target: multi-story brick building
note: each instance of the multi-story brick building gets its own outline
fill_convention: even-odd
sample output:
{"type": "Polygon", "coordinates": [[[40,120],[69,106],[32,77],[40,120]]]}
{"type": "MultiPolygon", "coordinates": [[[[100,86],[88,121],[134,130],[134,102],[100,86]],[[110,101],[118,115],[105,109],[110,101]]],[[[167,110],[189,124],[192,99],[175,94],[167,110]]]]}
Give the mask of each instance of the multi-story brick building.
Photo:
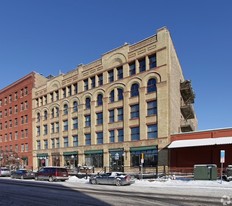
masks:
{"type": "Polygon", "coordinates": [[[66,74],[61,74],[48,80],[44,85],[33,89],[33,121],[34,169],[47,165],[58,165],[72,167],[80,165],[93,166],[98,170],[102,169],[120,171],[138,171],[142,164],[144,172],[153,171],[158,166],[168,166],[168,155],[167,146],[170,142],[171,133],[196,130],[197,124],[195,113],[193,108],[194,96],[190,81],[185,81],[169,32],[166,28],[158,29],[157,34],[132,45],[126,44],[102,55],[100,59],[86,65],[80,65],[75,69],[66,74]]]}
{"type": "Polygon", "coordinates": [[[0,157],[1,165],[8,166],[12,168],[17,166],[21,166],[25,167],[32,168],[33,164],[32,153],[32,89],[35,85],[38,87],[40,83],[43,84],[46,82],[46,78],[36,73],[32,72],[8,86],[0,90],[0,157]]]}

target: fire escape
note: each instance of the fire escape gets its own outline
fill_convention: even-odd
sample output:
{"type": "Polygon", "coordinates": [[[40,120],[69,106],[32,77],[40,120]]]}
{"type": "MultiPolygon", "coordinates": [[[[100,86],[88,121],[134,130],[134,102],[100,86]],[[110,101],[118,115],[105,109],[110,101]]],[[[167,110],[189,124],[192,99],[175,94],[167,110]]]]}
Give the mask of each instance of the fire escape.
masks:
{"type": "Polygon", "coordinates": [[[193,106],[195,95],[191,85],[191,81],[187,80],[184,80],[186,81],[180,83],[180,92],[183,100],[181,103],[181,112],[184,118],[181,122],[181,131],[183,132],[187,132],[194,131],[195,129],[193,122],[194,121],[190,120],[195,118],[195,114],[193,106]]]}

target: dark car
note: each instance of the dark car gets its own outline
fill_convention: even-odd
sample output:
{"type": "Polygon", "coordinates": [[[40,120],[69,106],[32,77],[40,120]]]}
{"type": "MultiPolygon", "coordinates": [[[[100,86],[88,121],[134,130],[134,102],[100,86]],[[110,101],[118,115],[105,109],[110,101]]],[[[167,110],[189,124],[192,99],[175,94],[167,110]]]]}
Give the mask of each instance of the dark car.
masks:
{"type": "Polygon", "coordinates": [[[18,169],[20,170],[13,171],[11,174],[11,178],[22,179],[34,179],[35,175],[36,174],[32,171],[31,171],[24,169],[18,169]]]}
{"type": "Polygon", "coordinates": [[[224,172],[223,176],[221,177],[225,180],[228,181],[232,181],[232,165],[228,165],[228,166],[224,172]]]}
{"type": "Polygon", "coordinates": [[[54,181],[61,180],[59,181],[64,181],[69,179],[68,171],[67,168],[61,167],[56,167],[50,166],[52,167],[44,167],[39,170],[35,174],[35,180],[46,180],[51,182],[54,181]]]}
{"type": "Polygon", "coordinates": [[[89,182],[92,184],[107,184],[119,186],[124,185],[129,185],[133,183],[134,183],[134,181],[130,175],[118,172],[112,172],[110,173],[103,173],[95,175],[90,177],[89,182]]]}

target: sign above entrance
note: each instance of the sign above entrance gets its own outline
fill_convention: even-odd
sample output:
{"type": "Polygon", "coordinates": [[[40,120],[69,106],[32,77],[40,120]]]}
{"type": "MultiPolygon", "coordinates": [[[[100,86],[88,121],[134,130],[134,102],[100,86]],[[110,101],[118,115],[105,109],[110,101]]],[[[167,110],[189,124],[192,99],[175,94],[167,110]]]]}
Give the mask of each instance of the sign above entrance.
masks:
{"type": "Polygon", "coordinates": [[[115,153],[115,158],[114,156],[115,160],[119,160],[119,153],[115,153]]]}

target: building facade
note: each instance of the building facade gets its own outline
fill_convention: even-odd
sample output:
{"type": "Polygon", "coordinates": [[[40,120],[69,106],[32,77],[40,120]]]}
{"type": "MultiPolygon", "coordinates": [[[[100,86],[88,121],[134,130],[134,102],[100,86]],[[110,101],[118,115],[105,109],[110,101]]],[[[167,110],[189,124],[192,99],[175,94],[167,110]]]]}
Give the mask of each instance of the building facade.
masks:
{"type": "Polygon", "coordinates": [[[221,150],[225,150],[225,156],[223,164],[224,168],[232,164],[232,128],[224,128],[220,129],[214,129],[210,130],[189,132],[180,134],[173,134],[171,137],[171,144],[168,146],[170,154],[170,172],[193,173],[194,165],[199,164],[215,164],[219,168],[221,168],[221,163],[220,158],[221,150]]]}
{"type": "Polygon", "coordinates": [[[190,81],[185,81],[169,32],[166,28],[161,28],[152,36],[132,45],[126,44],[102,55],[100,59],[86,65],[81,64],[75,69],[67,73],[51,78],[42,86],[33,88],[33,168],[36,169],[42,166],[53,165],[66,166],[72,168],[80,166],[94,167],[98,171],[104,170],[113,171],[138,172],[142,168],[144,173],[168,166],[168,153],[167,146],[170,142],[171,133],[196,130],[197,122],[193,106],[194,96],[190,81]]]}
{"type": "Polygon", "coordinates": [[[44,85],[46,78],[33,72],[15,82],[1,90],[0,91],[0,162],[1,166],[7,166],[13,169],[16,167],[21,167],[32,168],[33,166],[32,149],[32,88],[35,86],[39,86],[40,83],[44,85]]]}

